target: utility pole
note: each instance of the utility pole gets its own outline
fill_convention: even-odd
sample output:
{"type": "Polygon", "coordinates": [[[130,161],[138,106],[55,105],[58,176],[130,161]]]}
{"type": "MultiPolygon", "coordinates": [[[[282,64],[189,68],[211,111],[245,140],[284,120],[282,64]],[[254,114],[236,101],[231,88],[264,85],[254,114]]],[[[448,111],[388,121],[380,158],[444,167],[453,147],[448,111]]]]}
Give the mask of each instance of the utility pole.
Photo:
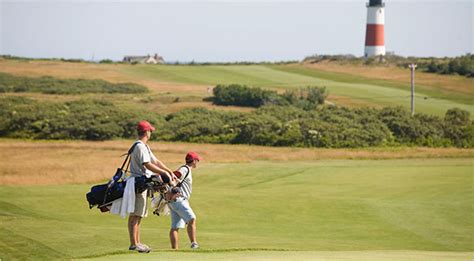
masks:
{"type": "Polygon", "coordinates": [[[414,116],[415,112],[415,103],[414,99],[415,91],[415,70],[417,66],[416,64],[411,64],[407,67],[409,67],[411,71],[411,115],[414,116]]]}

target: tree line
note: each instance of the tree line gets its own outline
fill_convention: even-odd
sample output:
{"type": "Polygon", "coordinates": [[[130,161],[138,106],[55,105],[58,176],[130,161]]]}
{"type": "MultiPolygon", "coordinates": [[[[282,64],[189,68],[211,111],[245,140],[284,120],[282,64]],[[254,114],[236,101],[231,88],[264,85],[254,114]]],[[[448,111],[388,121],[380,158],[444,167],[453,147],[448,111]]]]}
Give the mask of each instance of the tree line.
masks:
{"type": "Polygon", "coordinates": [[[469,53],[464,55],[456,57],[446,57],[442,58],[430,57],[405,57],[392,54],[388,54],[383,57],[383,62],[380,62],[380,57],[369,57],[371,58],[358,57],[351,55],[314,55],[308,56],[303,59],[303,62],[312,63],[317,63],[327,61],[341,62],[355,64],[363,64],[367,65],[380,64],[395,65],[399,67],[407,68],[408,64],[415,63],[418,65],[418,70],[425,72],[450,75],[455,74],[468,77],[474,77],[474,54],[469,53]]]}

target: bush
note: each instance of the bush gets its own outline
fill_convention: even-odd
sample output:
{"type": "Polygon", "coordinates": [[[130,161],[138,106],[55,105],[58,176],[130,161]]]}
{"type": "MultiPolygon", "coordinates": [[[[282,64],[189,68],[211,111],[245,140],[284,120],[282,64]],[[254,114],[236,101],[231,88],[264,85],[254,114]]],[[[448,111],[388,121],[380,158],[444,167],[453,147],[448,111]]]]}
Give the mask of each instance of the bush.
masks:
{"type": "Polygon", "coordinates": [[[248,107],[259,107],[264,105],[265,103],[273,93],[276,94],[276,92],[272,91],[266,91],[259,88],[252,88],[242,85],[234,84],[224,86],[226,85],[217,85],[213,90],[214,97],[213,99],[213,103],[219,105],[232,105],[248,107]]]}
{"type": "Polygon", "coordinates": [[[111,64],[114,62],[112,60],[108,59],[103,59],[102,61],[101,59],[99,63],[104,64],[111,64]]]}
{"type": "Polygon", "coordinates": [[[199,142],[214,143],[230,143],[235,135],[235,131],[233,128],[233,123],[240,121],[240,114],[211,111],[201,108],[194,108],[181,111],[170,115],[166,117],[167,122],[165,127],[166,131],[161,135],[161,139],[175,141],[199,142]]]}
{"type": "MultiPolygon", "coordinates": [[[[132,112],[123,110],[115,106],[111,103],[98,100],[82,100],[64,103],[38,102],[30,99],[14,97],[10,97],[0,99],[0,135],[6,137],[36,139],[74,139],[97,140],[105,140],[115,138],[131,138],[136,136],[135,126],[140,119],[147,119],[151,122],[158,122],[161,116],[148,112],[146,116],[139,112],[132,112]]],[[[164,118],[160,120],[164,123],[164,118]]]]}
{"type": "Polygon", "coordinates": [[[299,90],[287,91],[281,95],[274,91],[266,90],[259,88],[253,88],[236,84],[229,85],[217,85],[213,90],[214,97],[212,99],[213,103],[219,105],[231,105],[249,107],[260,107],[264,105],[292,105],[307,110],[313,110],[319,105],[323,104],[327,95],[325,88],[313,87],[300,88],[299,90]]]}
{"type": "Polygon", "coordinates": [[[445,115],[444,122],[444,127],[445,137],[453,142],[454,145],[458,147],[473,147],[474,143],[474,123],[470,119],[470,112],[462,110],[458,108],[454,108],[447,111],[445,115]]]}

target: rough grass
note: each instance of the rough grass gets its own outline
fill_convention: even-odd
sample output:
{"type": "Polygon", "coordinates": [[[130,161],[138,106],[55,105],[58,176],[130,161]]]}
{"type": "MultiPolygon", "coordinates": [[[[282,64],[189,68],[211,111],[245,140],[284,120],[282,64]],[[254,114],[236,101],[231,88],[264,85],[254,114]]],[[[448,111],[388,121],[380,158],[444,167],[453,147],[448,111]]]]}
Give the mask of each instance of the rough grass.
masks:
{"type": "MultiPolygon", "coordinates": [[[[281,162],[277,160],[201,164],[194,171],[193,196],[190,201],[198,217],[198,238],[203,250],[196,252],[160,252],[169,249],[168,235],[169,218],[152,216],[142,220],[142,240],[157,251],[149,256],[127,252],[128,238],[125,221],[119,217],[100,213],[97,209],[89,210],[84,197],[91,185],[0,186],[0,236],[1,259],[38,259],[100,257],[106,259],[155,258],[170,257],[189,260],[221,258],[230,259],[331,259],[393,260],[408,259],[461,259],[472,256],[474,228],[472,158],[434,158],[415,159],[342,160],[310,160],[294,162],[281,162]]],[[[63,169],[55,173],[61,176],[62,172],[82,176],[74,170],[88,165],[92,168],[99,169],[109,164],[105,161],[90,161],[86,155],[77,152],[79,159],[75,169],[63,169]]],[[[88,145],[88,155],[101,148],[101,142],[96,146],[88,145]]],[[[187,249],[186,237],[181,230],[181,249],[187,249]]],[[[43,174],[36,172],[30,172],[30,178],[43,174]]],[[[23,165],[15,165],[19,174],[23,169],[23,165]]]]}
{"type": "MultiPolygon", "coordinates": [[[[125,157],[119,157],[126,152],[134,141],[128,140],[107,141],[101,142],[75,141],[24,141],[4,139],[0,139],[0,185],[75,184],[85,184],[102,181],[108,179],[122,163],[125,157]]],[[[411,148],[407,147],[393,148],[337,149],[293,148],[263,147],[259,146],[177,143],[151,142],[150,145],[157,156],[172,167],[178,167],[183,161],[184,155],[189,151],[196,151],[204,157],[203,165],[218,163],[247,163],[257,161],[285,162],[290,165],[295,161],[346,160],[372,160],[416,158],[420,159],[441,158],[474,158],[474,149],[440,148],[411,148]]]]}

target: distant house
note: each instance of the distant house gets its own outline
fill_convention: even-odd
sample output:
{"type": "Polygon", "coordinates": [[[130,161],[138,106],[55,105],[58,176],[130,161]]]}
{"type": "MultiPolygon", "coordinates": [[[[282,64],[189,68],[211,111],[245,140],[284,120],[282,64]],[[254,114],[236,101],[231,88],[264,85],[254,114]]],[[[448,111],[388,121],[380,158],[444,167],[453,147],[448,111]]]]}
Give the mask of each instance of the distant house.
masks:
{"type": "Polygon", "coordinates": [[[157,54],[153,55],[155,56],[146,55],[148,56],[125,56],[123,60],[123,62],[133,63],[150,64],[164,64],[164,60],[163,57],[162,57],[157,54]]]}

